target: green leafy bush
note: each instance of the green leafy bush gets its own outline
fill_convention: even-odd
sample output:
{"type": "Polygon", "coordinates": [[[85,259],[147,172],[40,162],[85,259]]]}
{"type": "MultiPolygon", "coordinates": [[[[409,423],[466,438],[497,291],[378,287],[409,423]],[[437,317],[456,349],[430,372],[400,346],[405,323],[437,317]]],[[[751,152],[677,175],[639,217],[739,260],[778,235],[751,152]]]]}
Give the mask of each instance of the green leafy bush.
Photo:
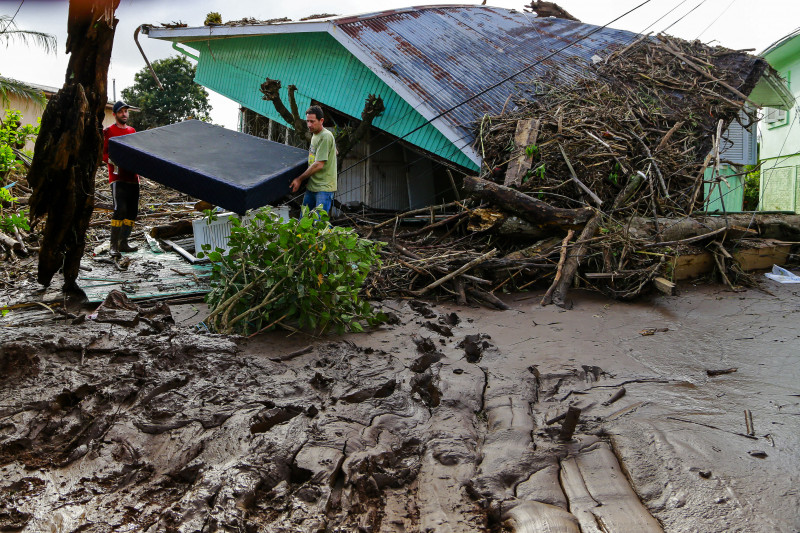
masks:
{"type": "Polygon", "coordinates": [[[18,158],[12,149],[22,150],[29,139],[35,138],[39,131],[39,125],[21,125],[22,115],[20,111],[6,109],[4,119],[0,120],[0,176],[4,175],[11,170],[15,169],[19,164],[18,158]]]}
{"type": "Polygon", "coordinates": [[[27,211],[24,210],[19,213],[7,213],[4,204],[10,204],[11,208],[18,199],[12,196],[8,188],[0,187],[0,230],[7,232],[13,232],[15,227],[28,231],[30,230],[27,218],[27,211]]]}
{"type": "Polygon", "coordinates": [[[360,298],[359,291],[372,266],[380,264],[378,253],[380,243],[359,238],[353,230],[329,226],[327,213],[320,210],[309,211],[305,207],[300,218],[283,221],[270,208],[261,208],[253,219],[244,224],[233,217],[228,255],[224,255],[220,249],[210,251],[210,245],[203,246],[213,264],[211,290],[206,298],[211,312],[205,324],[214,332],[248,334],[281,326],[288,329],[311,328],[323,332],[333,329],[340,333],[347,331],[363,331],[363,324],[374,324],[383,321],[382,314],[374,311],[368,302],[360,298]]]}
{"type": "Polygon", "coordinates": [[[753,211],[758,210],[759,204],[760,182],[760,169],[756,170],[756,166],[751,165],[744,168],[747,172],[744,179],[743,210],[748,211],[753,211]]]}

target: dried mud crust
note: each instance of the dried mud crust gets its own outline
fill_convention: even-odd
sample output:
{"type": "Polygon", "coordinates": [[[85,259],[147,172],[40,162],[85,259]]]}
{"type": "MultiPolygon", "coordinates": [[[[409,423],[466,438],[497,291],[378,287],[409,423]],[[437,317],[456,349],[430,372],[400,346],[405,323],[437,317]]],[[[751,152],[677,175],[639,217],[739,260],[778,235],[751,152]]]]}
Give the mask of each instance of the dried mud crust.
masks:
{"type": "MultiPolygon", "coordinates": [[[[621,424],[646,409],[656,387],[680,386],[666,396],[691,390],[684,383],[635,367],[618,376],[631,362],[611,368],[562,355],[558,363],[546,360],[547,343],[560,343],[560,332],[578,312],[533,320],[550,329],[536,347],[519,348],[515,338],[501,337],[496,326],[438,310],[434,304],[415,309],[404,304],[396,327],[336,342],[317,342],[309,353],[282,363],[269,358],[297,349],[277,342],[258,344],[170,327],[159,333],[145,324],[127,328],[105,323],[14,330],[13,339],[3,338],[0,362],[18,370],[0,384],[0,527],[34,531],[55,529],[90,531],[442,531],[465,532],[535,531],[558,526],[560,531],[661,531],[653,514],[672,531],[691,531],[718,522],[706,531],[736,530],[724,519],[730,508],[711,499],[728,493],[715,466],[700,469],[711,477],[701,476],[663,446],[664,441],[647,418],[621,424]],[[573,439],[562,442],[559,418],[569,405],[584,410],[573,439]],[[693,508],[674,502],[687,493],[693,508]]],[[[643,337],[635,330],[633,341],[651,347],[669,333],[643,337]]],[[[517,326],[528,319],[512,312],[492,315],[517,326]]],[[[759,516],[744,508],[736,519],[759,516]]]]}

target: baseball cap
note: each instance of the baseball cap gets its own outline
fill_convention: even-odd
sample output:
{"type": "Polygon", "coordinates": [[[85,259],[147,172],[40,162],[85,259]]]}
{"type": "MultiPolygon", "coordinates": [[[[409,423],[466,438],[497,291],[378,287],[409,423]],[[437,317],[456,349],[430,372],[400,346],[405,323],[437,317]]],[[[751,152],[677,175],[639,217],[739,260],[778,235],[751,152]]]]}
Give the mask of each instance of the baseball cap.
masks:
{"type": "Polygon", "coordinates": [[[113,108],[113,112],[116,113],[123,108],[131,108],[131,106],[122,101],[118,101],[114,104],[113,108]]]}

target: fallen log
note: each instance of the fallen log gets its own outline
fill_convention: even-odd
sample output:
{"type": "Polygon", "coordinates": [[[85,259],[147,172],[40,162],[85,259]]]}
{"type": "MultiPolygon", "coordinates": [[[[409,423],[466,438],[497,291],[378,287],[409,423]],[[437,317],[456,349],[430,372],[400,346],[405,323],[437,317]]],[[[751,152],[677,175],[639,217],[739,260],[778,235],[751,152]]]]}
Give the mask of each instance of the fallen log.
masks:
{"type": "Polygon", "coordinates": [[[188,235],[193,233],[192,224],[192,220],[180,220],[167,224],[153,227],[150,231],[150,236],[159,239],[169,239],[176,236],[183,235],[188,235]]]}
{"type": "Polygon", "coordinates": [[[552,225],[566,227],[582,226],[592,217],[593,210],[589,207],[572,209],[555,208],[546,203],[515,190],[477,177],[465,176],[464,181],[464,190],[486,200],[504,210],[517,215],[527,221],[537,225],[552,225]]]}
{"type": "Polygon", "coordinates": [[[551,232],[546,229],[532,224],[516,216],[510,216],[503,212],[496,209],[486,208],[473,209],[470,215],[468,228],[470,231],[485,232],[483,231],[501,235],[511,235],[529,238],[541,239],[551,232]]]}
{"type": "Polygon", "coordinates": [[[661,236],[664,242],[672,242],[705,235],[713,236],[715,231],[728,228],[728,238],[753,237],[757,236],[767,238],[786,240],[798,240],[800,236],[800,215],[788,214],[767,214],[736,213],[727,215],[727,225],[725,217],[719,216],[701,216],[677,218],[660,217],[656,220],[649,217],[631,217],[626,225],[628,236],[639,239],[651,240],[656,231],[656,222],[661,231],[661,236]]]}

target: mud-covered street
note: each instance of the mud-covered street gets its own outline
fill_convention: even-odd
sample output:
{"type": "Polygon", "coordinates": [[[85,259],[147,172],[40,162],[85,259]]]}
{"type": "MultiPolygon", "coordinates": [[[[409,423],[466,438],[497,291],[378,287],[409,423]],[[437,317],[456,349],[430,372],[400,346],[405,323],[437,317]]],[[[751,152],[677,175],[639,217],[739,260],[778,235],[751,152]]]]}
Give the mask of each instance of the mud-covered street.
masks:
{"type": "Polygon", "coordinates": [[[96,322],[3,328],[0,368],[0,530],[33,532],[184,531],[432,531],[731,532],[800,531],[798,483],[800,406],[796,287],[768,284],[769,294],[758,290],[736,293],[717,287],[685,287],[681,295],[628,304],[578,292],[571,312],[539,305],[540,293],[514,294],[504,299],[513,309],[505,312],[410,301],[384,302],[400,321],[365,334],[320,338],[275,332],[249,340],[198,333],[191,325],[202,317],[175,307],[175,327],[151,318],[129,327],[109,313],[96,322]],[[560,437],[568,406],[582,409],[571,440],[560,437]]]}

